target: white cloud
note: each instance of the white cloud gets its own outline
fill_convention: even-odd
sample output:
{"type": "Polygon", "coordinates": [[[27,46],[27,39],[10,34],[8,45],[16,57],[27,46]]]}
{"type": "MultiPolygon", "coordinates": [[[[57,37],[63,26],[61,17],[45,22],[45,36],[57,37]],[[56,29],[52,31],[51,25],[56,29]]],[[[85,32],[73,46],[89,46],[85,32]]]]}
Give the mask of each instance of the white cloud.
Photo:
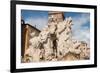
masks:
{"type": "Polygon", "coordinates": [[[44,17],[40,18],[41,17],[37,18],[35,18],[29,17],[31,18],[27,18],[25,21],[25,23],[28,23],[33,26],[37,26],[35,27],[38,28],[40,30],[42,30],[45,25],[47,25],[47,21],[49,20],[44,17]]]}
{"type": "Polygon", "coordinates": [[[78,40],[87,42],[89,46],[90,44],[90,29],[87,24],[87,26],[83,26],[86,25],[90,20],[90,16],[86,14],[81,14],[80,16],[76,16],[72,18],[74,26],[73,24],[72,29],[73,34],[72,32],[73,35],[73,38],[78,40]]]}

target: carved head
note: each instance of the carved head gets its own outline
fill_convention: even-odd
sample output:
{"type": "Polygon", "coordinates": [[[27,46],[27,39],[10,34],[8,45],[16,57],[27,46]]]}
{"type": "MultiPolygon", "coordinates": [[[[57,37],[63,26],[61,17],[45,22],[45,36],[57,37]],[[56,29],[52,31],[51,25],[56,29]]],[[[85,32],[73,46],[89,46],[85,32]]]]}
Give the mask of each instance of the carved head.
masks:
{"type": "Polygon", "coordinates": [[[49,39],[50,35],[50,32],[46,30],[44,30],[39,34],[40,40],[41,44],[42,43],[46,41],[48,37],[49,39]]]}

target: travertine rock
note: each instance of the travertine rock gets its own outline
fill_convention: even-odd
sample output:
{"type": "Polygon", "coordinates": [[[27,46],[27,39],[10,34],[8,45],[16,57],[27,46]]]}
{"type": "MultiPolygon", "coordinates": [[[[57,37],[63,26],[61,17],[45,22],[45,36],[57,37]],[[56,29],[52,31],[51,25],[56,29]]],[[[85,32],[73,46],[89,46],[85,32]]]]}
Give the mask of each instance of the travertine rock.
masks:
{"type": "Polygon", "coordinates": [[[25,54],[26,54],[25,59],[28,59],[30,63],[31,62],[47,61],[56,61],[67,60],[65,61],[70,60],[74,60],[89,59],[90,57],[90,48],[88,48],[86,43],[85,42],[83,43],[82,41],[78,41],[74,39],[72,39],[72,30],[71,25],[72,27],[72,20],[70,16],[69,18],[67,18],[64,20],[58,23],[58,21],[57,23],[55,19],[55,22],[48,23],[48,27],[47,25],[40,33],[39,36],[35,36],[35,33],[31,33],[30,36],[31,34],[32,39],[30,39],[30,44],[31,44],[25,54]]]}
{"type": "Polygon", "coordinates": [[[53,53],[53,42],[51,38],[50,33],[48,30],[49,29],[47,29],[43,30],[40,34],[41,38],[40,36],[41,40],[41,42],[45,51],[45,59],[49,59],[53,53]]]}
{"type": "Polygon", "coordinates": [[[33,32],[32,34],[33,38],[29,40],[29,41],[31,45],[32,46],[34,47],[32,48],[38,49],[36,48],[40,48],[41,44],[40,41],[40,37],[33,36],[36,34],[33,35],[33,32]]]}
{"type": "Polygon", "coordinates": [[[29,62],[39,62],[40,60],[40,51],[41,53],[40,49],[36,49],[32,47],[34,46],[30,46],[27,50],[25,54],[27,55],[26,59],[28,56],[29,62]]]}
{"type": "Polygon", "coordinates": [[[57,56],[61,58],[62,57],[66,55],[69,51],[70,46],[68,45],[71,44],[71,43],[66,40],[70,39],[71,35],[71,24],[72,24],[71,20],[72,22],[71,18],[67,20],[65,20],[57,25],[57,32],[56,30],[57,36],[57,40],[58,38],[57,43],[57,56]]]}

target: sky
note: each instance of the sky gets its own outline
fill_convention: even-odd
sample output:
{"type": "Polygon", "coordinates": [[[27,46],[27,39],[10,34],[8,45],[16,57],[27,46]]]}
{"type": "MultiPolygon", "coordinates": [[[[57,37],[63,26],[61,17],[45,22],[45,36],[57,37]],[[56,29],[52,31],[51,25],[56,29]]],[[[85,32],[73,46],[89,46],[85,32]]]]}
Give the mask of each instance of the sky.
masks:
{"type": "MultiPolygon", "coordinates": [[[[79,40],[80,41],[84,41],[88,43],[89,46],[90,44],[90,13],[84,13],[80,12],[82,13],[76,12],[64,12],[65,19],[66,18],[71,17],[72,19],[72,23],[73,23],[72,27],[72,31],[73,39],[79,40]]],[[[43,11],[29,10],[21,10],[21,15],[25,22],[26,23],[28,23],[33,26],[36,26],[37,29],[41,30],[47,25],[48,19],[48,11],[43,11]]]]}

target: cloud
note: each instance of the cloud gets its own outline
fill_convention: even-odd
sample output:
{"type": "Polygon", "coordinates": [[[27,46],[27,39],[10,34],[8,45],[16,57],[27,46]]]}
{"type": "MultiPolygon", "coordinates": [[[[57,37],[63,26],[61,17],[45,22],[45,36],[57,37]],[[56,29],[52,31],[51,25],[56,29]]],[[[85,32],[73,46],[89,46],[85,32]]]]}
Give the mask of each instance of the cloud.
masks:
{"type": "Polygon", "coordinates": [[[28,17],[25,21],[25,23],[28,23],[33,26],[36,26],[37,29],[42,30],[45,25],[46,27],[48,19],[45,17],[40,18],[42,17],[32,18],[31,16],[29,19],[28,17]]]}
{"type": "Polygon", "coordinates": [[[73,36],[72,35],[73,38],[78,40],[80,41],[84,41],[89,44],[87,45],[90,45],[90,26],[89,28],[90,24],[89,21],[90,23],[90,18],[89,14],[82,14],[78,16],[75,16],[72,18],[74,26],[73,24],[72,28],[72,32],[73,36]]]}

